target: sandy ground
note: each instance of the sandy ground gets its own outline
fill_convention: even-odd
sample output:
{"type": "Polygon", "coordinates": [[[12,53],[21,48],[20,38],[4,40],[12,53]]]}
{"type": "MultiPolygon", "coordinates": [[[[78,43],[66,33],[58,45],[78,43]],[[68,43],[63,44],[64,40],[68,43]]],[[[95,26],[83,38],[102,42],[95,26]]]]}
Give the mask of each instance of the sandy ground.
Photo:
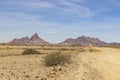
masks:
{"type": "Polygon", "coordinates": [[[120,80],[120,51],[119,49],[105,48],[99,48],[103,51],[102,52],[96,53],[79,53],[81,54],[77,57],[80,57],[77,59],[79,59],[78,63],[79,63],[78,67],[78,71],[77,72],[81,74],[76,75],[78,79],[76,80],[120,80]]]}
{"type": "Polygon", "coordinates": [[[51,67],[45,67],[43,63],[44,56],[47,54],[33,55],[22,55],[16,56],[18,55],[10,56],[6,56],[0,57],[0,80],[42,80],[40,79],[45,78],[48,80],[120,80],[120,49],[106,48],[98,48],[103,52],[86,52],[74,54],[72,56],[72,64],[68,65],[67,64],[63,66],[51,67]]]}

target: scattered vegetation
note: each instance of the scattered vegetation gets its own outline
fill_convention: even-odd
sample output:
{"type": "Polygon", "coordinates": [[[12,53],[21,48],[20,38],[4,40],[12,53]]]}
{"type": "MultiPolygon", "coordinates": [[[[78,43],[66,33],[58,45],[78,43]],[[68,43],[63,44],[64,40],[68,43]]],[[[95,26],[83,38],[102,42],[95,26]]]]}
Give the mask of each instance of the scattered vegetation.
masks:
{"type": "Polygon", "coordinates": [[[91,52],[100,52],[102,51],[94,47],[90,47],[89,50],[91,52]]]}
{"type": "Polygon", "coordinates": [[[81,47],[80,52],[101,52],[101,50],[100,50],[95,47],[81,47]]]}
{"type": "Polygon", "coordinates": [[[70,63],[71,61],[71,56],[67,54],[64,54],[60,52],[55,52],[57,53],[52,53],[47,55],[45,58],[45,66],[51,66],[62,65],[66,63],[70,63]]]}
{"type": "Polygon", "coordinates": [[[34,49],[25,49],[22,53],[22,55],[26,55],[35,54],[40,54],[40,52],[39,52],[34,49]]]}

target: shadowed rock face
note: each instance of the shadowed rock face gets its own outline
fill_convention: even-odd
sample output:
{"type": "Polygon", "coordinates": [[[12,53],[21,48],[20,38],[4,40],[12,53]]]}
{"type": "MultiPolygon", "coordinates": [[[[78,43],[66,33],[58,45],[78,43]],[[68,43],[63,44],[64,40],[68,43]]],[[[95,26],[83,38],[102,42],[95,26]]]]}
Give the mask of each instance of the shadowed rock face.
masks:
{"type": "Polygon", "coordinates": [[[34,41],[35,40],[39,40],[40,38],[36,32],[30,39],[30,40],[34,41]]]}
{"type": "Polygon", "coordinates": [[[88,46],[88,45],[99,46],[105,46],[109,44],[105,42],[98,39],[99,38],[93,38],[84,36],[80,36],[82,37],[79,37],[75,39],[70,39],[72,38],[67,39],[63,42],[62,42],[58,44],[65,45],[74,45],[74,44],[88,46]]]}
{"type": "Polygon", "coordinates": [[[41,38],[39,37],[37,33],[35,33],[31,38],[27,37],[24,37],[20,39],[15,39],[9,42],[9,44],[22,45],[48,45],[49,43],[45,41],[41,38]]]}

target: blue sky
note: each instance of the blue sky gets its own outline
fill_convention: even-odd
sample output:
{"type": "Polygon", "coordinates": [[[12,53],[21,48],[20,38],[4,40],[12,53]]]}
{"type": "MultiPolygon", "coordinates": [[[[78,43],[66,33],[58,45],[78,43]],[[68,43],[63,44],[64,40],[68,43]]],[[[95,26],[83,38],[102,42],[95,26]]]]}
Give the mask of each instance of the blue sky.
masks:
{"type": "Polygon", "coordinates": [[[19,38],[25,36],[29,36],[29,37],[33,34],[37,32],[41,38],[45,40],[53,43],[57,43],[63,41],[67,38],[72,37],[72,38],[76,38],[83,35],[88,36],[101,38],[99,39],[109,42],[120,42],[120,36],[119,38],[120,30],[120,0],[0,0],[0,42],[7,42],[14,38],[19,38]]]}

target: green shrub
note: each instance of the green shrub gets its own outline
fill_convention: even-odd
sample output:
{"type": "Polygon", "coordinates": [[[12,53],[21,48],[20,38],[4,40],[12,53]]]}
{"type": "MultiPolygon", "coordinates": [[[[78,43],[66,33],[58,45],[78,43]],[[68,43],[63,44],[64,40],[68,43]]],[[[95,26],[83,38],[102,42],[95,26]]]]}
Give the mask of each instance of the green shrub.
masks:
{"type": "Polygon", "coordinates": [[[34,49],[27,49],[23,51],[22,54],[22,55],[26,55],[35,54],[40,54],[40,52],[39,52],[34,49]]]}
{"type": "Polygon", "coordinates": [[[50,66],[63,65],[65,63],[69,63],[71,60],[71,56],[70,55],[66,55],[59,52],[58,53],[54,53],[48,54],[45,58],[45,66],[50,66]]]}

